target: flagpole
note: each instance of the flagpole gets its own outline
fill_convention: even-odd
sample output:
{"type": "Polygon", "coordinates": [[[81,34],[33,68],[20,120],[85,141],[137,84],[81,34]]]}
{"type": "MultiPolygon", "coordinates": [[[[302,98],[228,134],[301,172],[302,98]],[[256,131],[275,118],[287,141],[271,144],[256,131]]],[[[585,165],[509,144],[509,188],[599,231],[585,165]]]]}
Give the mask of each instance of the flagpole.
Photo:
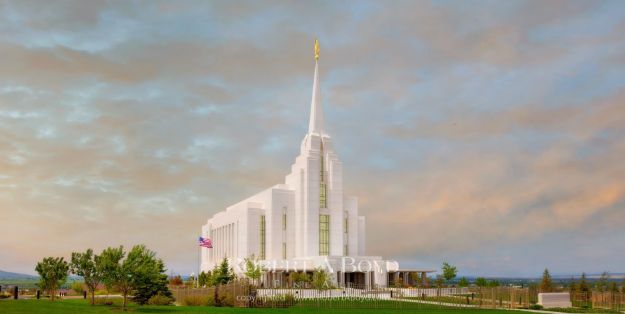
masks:
{"type": "Polygon", "coordinates": [[[198,245],[197,263],[197,270],[198,270],[197,274],[196,283],[196,287],[199,288],[199,284],[200,268],[200,254],[201,246],[198,245]]]}

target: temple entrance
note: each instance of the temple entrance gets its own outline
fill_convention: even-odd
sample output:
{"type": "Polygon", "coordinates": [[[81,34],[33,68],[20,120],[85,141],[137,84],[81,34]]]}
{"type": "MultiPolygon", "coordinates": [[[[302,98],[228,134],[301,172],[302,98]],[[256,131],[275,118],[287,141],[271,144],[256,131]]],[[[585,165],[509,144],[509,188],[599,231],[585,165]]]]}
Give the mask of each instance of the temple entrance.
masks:
{"type": "Polygon", "coordinates": [[[345,286],[348,287],[360,288],[364,288],[366,284],[366,280],[365,273],[359,272],[350,272],[344,274],[345,278],[345,286]]]}

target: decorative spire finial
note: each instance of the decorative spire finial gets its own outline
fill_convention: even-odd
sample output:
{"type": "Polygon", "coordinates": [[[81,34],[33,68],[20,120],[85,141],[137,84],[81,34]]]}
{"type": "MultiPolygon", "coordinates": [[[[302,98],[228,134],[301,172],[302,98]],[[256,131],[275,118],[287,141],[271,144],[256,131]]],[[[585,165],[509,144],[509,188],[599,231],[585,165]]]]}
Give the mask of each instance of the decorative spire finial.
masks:
{"type": "Polygon", "coordinates": [[[318,39],[315,39],[314,49],[315,55],[315,60],[318,60],[319,58],[320,51],[318,39]]]}

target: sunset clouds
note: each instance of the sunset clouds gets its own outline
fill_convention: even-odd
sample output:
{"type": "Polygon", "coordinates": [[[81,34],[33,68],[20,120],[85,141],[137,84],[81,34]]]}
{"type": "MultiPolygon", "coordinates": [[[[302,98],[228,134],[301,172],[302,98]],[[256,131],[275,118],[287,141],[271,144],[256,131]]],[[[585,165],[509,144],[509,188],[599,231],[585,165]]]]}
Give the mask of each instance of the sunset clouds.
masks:
{"type": "Polygon", "coordinates": [[[314,37],[321,42],[320,74],[327,125],[345,169],[346,193],[359,196],[361,210],[370,222],[367,235],[367,254],[396,257],[407,266],[437,266],[444,260],[457,264],[463,274],[498,275],[538,275],[546,266],[556,273],[577,272],[624,271],[625,205],[625,5],[619,1],[551,1],[317,2],[93,1],[0,1],[0,269],[32,273],[37,260],[44,256],[68,256],[72,250],[144,243],[164,258],[170,270],[185,274],[197,269],[196,238],[205,219],[229,205],[284,179],[307,127],[312,82],[314,37]]]}

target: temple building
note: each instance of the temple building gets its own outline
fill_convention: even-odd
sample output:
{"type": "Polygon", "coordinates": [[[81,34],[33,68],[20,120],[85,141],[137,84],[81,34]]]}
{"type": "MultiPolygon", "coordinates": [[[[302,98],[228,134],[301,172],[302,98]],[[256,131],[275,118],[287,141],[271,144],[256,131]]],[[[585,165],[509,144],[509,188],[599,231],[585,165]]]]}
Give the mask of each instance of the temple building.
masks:
{"type": "Polygon", "coordinates": [[[319,45],[315,40],[315,64],[308,132],[301,142],[300,151],[284,181],[226,208],[209,219],[202,227],[201,236],[212,239],[213,249],[202,248],[200,269],[209,272],[226,257],[235,264],[245,258],[253,257],[263,262],[267,270],[262,279],[265,285],[279,285],[285,283],[288,272],[297,271],[311,272],[319,266],[330,271],[333,284],[339,286],[353,285],[386,286],[390,279],[399,275],[398,263],[387,261],[379,256],[367,256],[365,249],[366,218],[359,214],[358,198],[343,194],[343,165],[333,148],[335,144],[325,128],[319,81],[319,45]]]}

